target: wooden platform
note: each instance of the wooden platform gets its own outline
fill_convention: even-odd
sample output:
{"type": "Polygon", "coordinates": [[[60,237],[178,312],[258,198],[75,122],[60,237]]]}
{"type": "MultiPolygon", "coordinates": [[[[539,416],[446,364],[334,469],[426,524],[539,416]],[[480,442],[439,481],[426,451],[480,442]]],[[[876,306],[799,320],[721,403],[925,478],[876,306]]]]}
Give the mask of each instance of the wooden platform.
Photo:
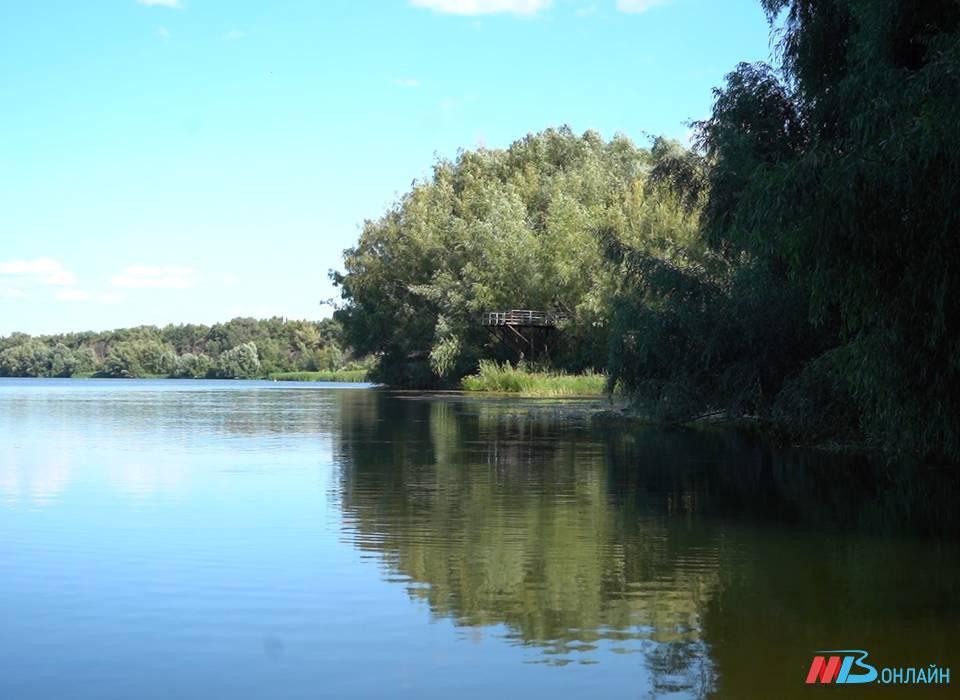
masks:
{"type": "Polygon", "coordinates": [[[565,312],[519,309],[483,312],[479,322],[519,360],[533,360],[550,357],[551,348],[555,348],[562,333],[556,324],[570,319],[570,315],[565,312]]]}
{"type": "Polygon", "coordinates": [[[481,320],[481,324],[485,326],[506,326],[531,327],[555,327],[559,321],[569,320],[570,316],[563,312],[513,309],[512,310],[483,312],[481,320]]]}

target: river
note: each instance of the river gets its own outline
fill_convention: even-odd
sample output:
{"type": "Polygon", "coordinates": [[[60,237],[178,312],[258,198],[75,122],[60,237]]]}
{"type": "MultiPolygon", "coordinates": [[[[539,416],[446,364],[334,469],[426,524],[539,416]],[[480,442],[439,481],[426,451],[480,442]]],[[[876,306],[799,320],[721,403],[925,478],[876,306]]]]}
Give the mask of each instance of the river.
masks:
{"type": "MultiPolygon", "coordinates": [[[[867,650],[876,668],[938,665],[960,674],[960,578],[956,478],[808,450],[776,449],[730,430],[598,425],[588,419],[590,403],[379,391],[360,386],[184,380],[4,380],[0,392],[0,698],[181,698],[362,698],[809,697],[806,673],[819,650],[867,650]]],[[[847,697],[908,692],[917,688],[846,688],[847,697]]]]}

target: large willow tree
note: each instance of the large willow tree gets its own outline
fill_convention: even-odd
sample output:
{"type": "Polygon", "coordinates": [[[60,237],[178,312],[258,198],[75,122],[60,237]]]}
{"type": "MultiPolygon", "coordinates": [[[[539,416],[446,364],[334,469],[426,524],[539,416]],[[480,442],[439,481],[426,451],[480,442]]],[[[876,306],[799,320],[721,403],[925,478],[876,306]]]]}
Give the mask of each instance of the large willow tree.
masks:
{"type": "Polygon", "coordinates": [[[960,5],[954,0],[763,0],[778,45],[779,65],[740,64],[717,93],[712,116],[699,125],[701,152],[663,159],[653,174],[701,209],[703,246],[669,261],[615,240],[609,251],[624,273],[611,324],[611,373],[642,403],[668,418],[683,419],[714,410],[756,415],[803,439],[842,439],[860,435],[899,454],[960,459],[960,139],[960,5]]]}
{"type": "Polygon", "coordinates": [[[712,239],[757,256],[781,259],[793,277],[809,291],[813,319],[825,322],[836,313],[841,325],[839,361],[847,373],[868,433],[887,445],[905,450],[960,456],[960,217],[960,143],[957,138],[960,110],[960,7],[954,0],[817,0],[764,0],[769,17],[783,20],[781,75],[757,66],[739,66],[718,98],[713,117],[705,125],[706,144],[715,160],[713,195],[707,219],[712,239]]]}
{"type": "Polygon", "coordinates": [[[704,223],[711,243],[728,256],[745,256],[777,267],[808,297],[810,317],[821,328],[837,325],[837,339],[830,361],[842,370],[868,435],[890,448],[924,454],[960,456],[960,155],[960,4],[953,0],[763,0],[764,9],[779,32],[780,63],[778,71],[763,65],[739,65],[718,95],[712,117],[703,124],[704,144],[712,164],[711,190],[704,223]]]}
{"type": "Polygon", "coordinates": [[[332,275],[341,288],[344,305],[336,314],[357,353],[380,353],[377,379],[397,385],[428,386],[450,383],[474,369],[479,358],[498,353],[476,320],[480,311],[509,308],[558,309],[572,313],[575,319],[566,334],[566,354],[553,359],[571,370],[605,365],[608,304],[616,285],[616,270],[605,261],[601,229],[640,246],[653,245],[668,227],[672,236],[692,235],[692,227],[684,228],[676,198],[662,198],[647,180],[656,155],[620,137],[607,142],[591,131],[579,136],[564,128],[528,136],[503,150],[462,151],[454,161],[439,160],[430,179],[417,183],[382,218],[366,222],[358,244],[345,252],[345,272],[332,275]]]}

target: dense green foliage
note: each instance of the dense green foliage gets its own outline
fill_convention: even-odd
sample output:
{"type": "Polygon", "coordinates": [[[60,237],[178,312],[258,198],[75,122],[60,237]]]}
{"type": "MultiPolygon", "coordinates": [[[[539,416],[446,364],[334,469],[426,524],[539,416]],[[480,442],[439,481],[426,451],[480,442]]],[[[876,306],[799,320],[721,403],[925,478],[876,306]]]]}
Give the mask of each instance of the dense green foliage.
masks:
{"type": "Polygon", "coordinates": [[[606,377],[591,371],[574,375],[545,370],[530,369],[488,360],[480,360],[477,374],[465,376],[461,382],[462,387],[469,391],[484,391],[515,394],[528,397],[601,396],[605,393],[606,377]]]}
{"type": "Polygon", "coordinates": [[[53,377],[68,377],[78,372],[91,371],[95,363],[93,352],[87,347],[72,348],[57,340],[48,343],[33,339],[23,334],[16,334],[0,341],[0,375],[18,377],[42,376],[53,377]]]}
{"type": "Polygon", "coordinates": [[[956,126],[960,119],[960,7],[954,2],[764,0],[771,21],[782,23],[779,67],[741,64],[717,93],[713,115],[698,126],[704,154],[663,169],[662,178],[689,199],[703,202],[702,231],[710,255],[675,268],[624,246],[614,252],[627,268],[629,281],[615,320],[612,372],[637,395],[664,413],[687,416],[717,407],[764,416],[788,432],[824,437],[863,435],[879,445],[903,453],[960,458],[960,250],[957,245],[960,178],[956,126]]]}
{"type": "Polygon", "coordinates": [[[221,353],[215,364],[215,373],[217,377],[227,379],[256,377],[260,372],[260,362],[257,347],[253,342],[246,342],[221,353]]]}
{"type": "Polygon", "coordinates": [[[651,153],[618,136],[607,143],[591,131],[579,137],[565,128],[528,136],[504,150],[462,151],[454,162],[439,160],[429,181],[419,183],[379,220],[367,222],[357,246],[345,252],[345,273],[333,275],[346,303],[335,317],[343,323],[347,340],[360,353],[381,353],[374,377],[383,382],[413,386],[455,385],[462,376],[476,369],[479,358],[511,359],[476,322],[480,311],[521,308],[568,311],[575,319],[565,330],[564,353],[552,359],[567,371],[602,367],[606,362],[606,329],[610,298],[616,287],[616,271],[604,262],[604,243],[595,233],[604,228],[638,248],[663,243],[665,229],[679,241],[696,235],[694,223],[685,226],[678,199],[660,191],[648,178],[659,157],[678,147],[660,141],[651,153]]]}
{"type": "Polygon", "coordinates": [[[94,373],[100,376],[123,377],[161,376],[184,378],[249,378],[265,376],[275,372],[334,370],[340,369],[348,358],[341,346],[339,324],[331,319],[317,322],[273,318],[269,319],[236,318],[228,322],[209,326],[192,324],[136,327],[102,332],[82,332],[32,338],[24,334],[16,334],[0,339],[0,376],[37,377],[63,377],[94,373]]]}
{"type": "Polygon", "coordinates": [[[368,370],[364,368],[353,368],[349,366],[339,370],[304,371],[272,373],[268,378],[278,381],[315,382],[334,382],[361,383],[367,381],[368,370]]]}
{"type": "MultiPolygon", "coordinates": [[[[649,414],[680,421],[711,413],[756,416],[786,436],[817,440],[863,439],[900,454],[960,459],[960,213],[960,162],[956,126],[960,121],[960,6],[954,0],[761,0],[778,42],[778,66],[740,64],[716,92],[713,114],[696,125],[698,149],[689,151],[659,138],[648,152],[619,137],[607,143],[590,132],[578,138],[565,128],[528,136],[503,151],[462,152],[454,162],[443,161],[379,220],[367,222],[358,245],[345,253],[345,273],[334,275],[346,304],[337,314],[350,341],[363,351],[381,353],[376,378],[393,384],[448,385],[477,369],[480,359],[509,360],[476,323],[477,311],[513,308],[560,309],[571,313],[564,352],[550,359],[558,370],[602,370],[649,414]]],[[[501,365],[484,364],[486,375],[512,373],[501,365]]]]}

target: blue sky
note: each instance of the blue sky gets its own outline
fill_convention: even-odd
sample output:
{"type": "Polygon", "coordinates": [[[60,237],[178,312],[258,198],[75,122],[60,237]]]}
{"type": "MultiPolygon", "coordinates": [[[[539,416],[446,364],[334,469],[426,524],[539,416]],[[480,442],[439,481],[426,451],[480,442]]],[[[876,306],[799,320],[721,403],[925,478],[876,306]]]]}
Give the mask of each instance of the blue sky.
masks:
{"type": "Polygon", "coordinates": [[[653,133],[685,139],[688,121],[709,114],[713,89],[738,62],[770,59],[767,23],[755,0],[33,0],[7,4],[0,28],[0,80],[4,94],[0,132],[0,334],[112,328],[146,323],[213,322],[239,315],[321,318],[331,312],[319,302],[336,295],[326,276],[356,239],[363,220],[379,216],[413,180],[425,176],[435,158],[454,156],[459,147],[502,147],[532,131],[568,123],[577,132],[594,128],[607,138],[620,131],[643,145],[653,133]]]}

